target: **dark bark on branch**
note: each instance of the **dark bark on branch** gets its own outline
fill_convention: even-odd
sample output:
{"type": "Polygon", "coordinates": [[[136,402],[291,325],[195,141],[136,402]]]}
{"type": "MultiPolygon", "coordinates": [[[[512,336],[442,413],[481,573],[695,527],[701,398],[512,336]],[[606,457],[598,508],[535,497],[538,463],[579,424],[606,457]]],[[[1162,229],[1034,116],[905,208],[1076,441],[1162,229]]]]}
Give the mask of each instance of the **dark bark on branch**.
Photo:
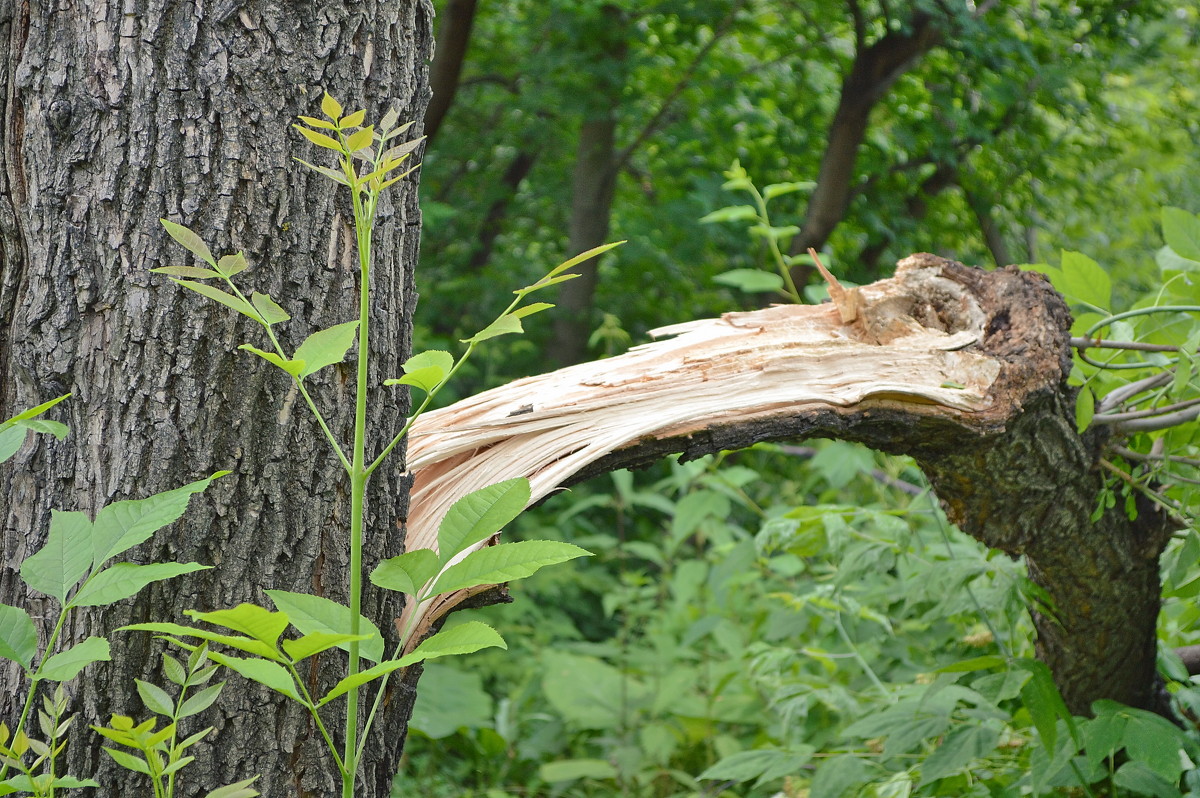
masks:
{"type": "Polygon", "coordinates": [[[521,184],[532,169],[537,159],[536,153],[521,150],[516,155],[502,177],[500,183],[500,193],[489,206],[479,230],[476,246],[469,258],[467,266],[471,271],[481,271],[489,262],[496,240],[502,232],[509,207],[521,184]]]}

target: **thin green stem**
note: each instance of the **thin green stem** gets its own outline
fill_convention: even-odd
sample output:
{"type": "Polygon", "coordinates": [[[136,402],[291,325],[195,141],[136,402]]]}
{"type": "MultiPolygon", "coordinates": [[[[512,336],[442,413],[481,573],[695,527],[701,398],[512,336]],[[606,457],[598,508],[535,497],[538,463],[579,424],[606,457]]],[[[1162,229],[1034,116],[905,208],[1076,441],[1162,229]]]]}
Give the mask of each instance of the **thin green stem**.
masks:
{"type": "Polygon", "coordinates": [[[802,303],[802,299],[791,275],[790,269],[787,265],[782,253],[779,248],[777,239],[771,233],[771,227],[765,199],[755,186],[751,185],[749,189],[755,198],[760,218],[767,231],[766,237],[776,266],[785,282],[787,295],[796,303],[802,303]]]}
{"type": "MultiPolygon", "coordinates": [[[[390,659],[396,659],[401,656],[412,632],[414,620],[420,607],[429,597],[419,593],[411,598],[414,603],[414,611],[409,616],[400,632],[399,641],[390,659]]],[[[393,672],[388,672],[381,677],[371,709],[364,724],[363,735],[365,739],[369,733],[386,690],[389,679],[393,672]]]]}
{"type": "MultiPolygon", "coordinates": [[[[16,727],[12,732],[13,739],[17,737],[22,731],[26,723],[41,680],[37,674],[48,657],[44,655],[38,667],[30,677],[30,684],[29,691],[23,705],[21,714],[16,727]]],[[[69,604],[60,610],[60,615],[44,649],[45,652],[52,652],[63,627],[66,617],[71,605],[69,604]]],[[[11,766],[6,761],[0,769],[0,781],[5,778],[11,766]]]]}
{"type": "Polygon", "coordinates": [[[344,761],[338,753],[337,747],[322,720],[310,693],[307,689],[304,682],[293,663],[285,662],[285,666],[289,671],[302,694],[304,705],[311,715],[331,754],[340,772],[344,775],[346,771],[344,761]]]}
{"type": "MultiPolygon", "coordinates": [[[[318,423],[321,429],[346,472],[350,472],[350,464],[341,447],[302,381],[299,377],[292,376],[293,381],[318,423]]],[[[276,353],[285,360],[290,359],[282,347],[274,333],[271,325],[264,322],[263,326],[276,353]]],[[[237,297],[250,304],[249,300],[245,296],[229,278],[224,278],[227,284],[237,297]]]]}

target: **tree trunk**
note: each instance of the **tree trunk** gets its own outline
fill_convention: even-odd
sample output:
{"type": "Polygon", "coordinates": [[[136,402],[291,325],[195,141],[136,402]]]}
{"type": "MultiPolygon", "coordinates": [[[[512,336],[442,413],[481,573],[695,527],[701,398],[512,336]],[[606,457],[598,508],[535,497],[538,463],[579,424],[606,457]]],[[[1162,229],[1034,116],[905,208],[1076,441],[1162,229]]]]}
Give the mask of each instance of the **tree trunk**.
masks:
{"type": "MultiPolygon", "coordinates": [[[[1075,430],[1068,309],[1042,276],[1009,268],[986,273],[927,254],[902,260],[894,278],[834,295],[834,304],[779,307],[680,324],[656,332],[675,338],[638,347],[624,355],[521,380],[424,416],[413,429],[410,463],[416,476],[409,530],[409,547],[435,547],[438,521],[457,495],[518,474],[530,478],[534,502],[560,487],[612,469],[642,464],[676,451],[690,458],[770,440],[810,437],[839,438],[914,457],[928,476],[951,520],[988,546],[1026,559],[1031,580],[1048,595],[1048,607],[1034,607],[1038,656],[1049,665],[1071,711],[1085,714],[1102,697],[1162,712],[1155,671],[1155,626],[1159,605],[1158,559],[1173,529],[1171,520],[1144,502],[1133,522],[1119,506],[1090,521],[1104,485],[1099,466],[1103,440],[1099,433],[1080,436],[1075,430]]],[[[460,597],[452,596],[425,616],[426,623],[451,608],[460,597]]]]}
{"type": "Polygon", "coordinates": [[[464,62],[476,13],[477,0],[448,0],[443,11],[444,18],[439,26],[436,53],[432,63],[430,81],[433,95],[425,117],[425,130],[430,142],[435,138],[452,104],[459,85],[462,66],[464,62]]]}
{"type": "MultiPolygon", "coordinates": [[[[67,642],[135,621],[184,621],[184,609],[211,610],[249,601],[267,604],[264,587],[313,592],[346,601],[348,483],[282,373],[234,348],[242,342],[263,345],[259,327],[148,272],[149,267],[190,263],[190,257],[161,230],[159,216],[200,231],[218,255],[242,248],[255,268],[242,283],[272,295],[296,317],[279,328],[285,347],[295,347],[309,332],[357,317],[356,267],[347,201],[334,199],[334,184],[293,164],[292,156],[324,162],[289,126],[298,114],[315,115],[323,90],[378,119],[393,104],[403,119],[420,119],[429,97],[426,67],[431,48],[431,8],[426,0],[391,2],[155,4],[136,0],[119,7],[93,0],[57,5],[0,0],[0,93],[5,107],[0,156],[0,418],[68,391],[74,396],[57,410],[73,433],[61,444],[40,435],[0,471],[0,501],[5,569],[0,573],[0,599],[51,619],[58,609],[23,589],[15,569],[44,539],[51,507],[94,512],[105,503],[171,489],[225,467],[235,472],[194,500],[184,519],[136,551],[138,560],[196,560],[216,568],[146,589],[134,603],[77,613],[66,631],[67,642]]],[[[338,790],[321,741],[304,713],[233,675],[216,707],[194,724],[217,727],[183,775],[181,794],[190,796],[257,773],[265,796],[330,796],[338,790]]],[[[148,718],[133,686],[134,677],[162,683],[158,646],[143,633],[113,633],[113,663],[92,667],[68,687],[78,719],[62,766],[73,775],[97,778],[105,795],[144,794],[146,782],[114,767],[86,726],[115,712],[148,718]]],[[[395,187],[376,230],[372,348],[379,359],[371,384],[393,375],[409,349],[419,225],[415,177],[395,187]]],[[[367,565],[401,551],[408,487],[399,466],[373,480],[368,509],[367,565]]],[[[392,703],[364,762],[358,795],[386,797],[403,741],[412,695],[410,690],[392,703]]],[[[348,364],[322,372],[312,389],[335,434],[348,440],[352,428],[353,382],[348,364]]],[[[381,394],[369,414],[372,440],[386,440],[398,429],[407,399],[381,394]]],[[[0,670],[0,715],[12,725],[23,685],[12,669],[0,670]]],[[[311,678],[325,682],[344,666],[341,657],[324,656],[311,678]]],[[[396,613],[368,588],[366,615],[396,613]]]]}

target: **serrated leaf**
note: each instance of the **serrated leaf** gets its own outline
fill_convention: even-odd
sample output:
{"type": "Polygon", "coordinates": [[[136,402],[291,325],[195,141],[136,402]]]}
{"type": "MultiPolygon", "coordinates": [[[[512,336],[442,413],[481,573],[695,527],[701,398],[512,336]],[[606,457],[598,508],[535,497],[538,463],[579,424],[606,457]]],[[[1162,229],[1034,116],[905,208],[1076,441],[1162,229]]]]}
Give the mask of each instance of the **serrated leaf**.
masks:
{"type": "Polygon", "coordinates": [[[383,561],[371,572],[370,581],[379,587],[412,595],[416,595],[419,589],[437,573],[440,564],[437,553],[429,549],[416,549],[383,561]]]}
{"type": "Polygon", "coordinates": [[[256,355],[289,374],[295,377],[299,377],[304,371],[306,364],[304,360],[287,360],[274,353],[265,351],[253,346],[246,344],[241,344],[238,348],[256,355]]]}
{"type": "Polygon", "coordinates": [[[297,117],[306,124],[315,128],[332,130],[336,129],[336,125],[331,122],[311,117],[301,115],[297,117]]]}
{"type": "Polygon", "coordinates": [[[282,659],[281,655],[270,646],[257,639],[236,635],[231,635],[197,627],[191,627],[173,623],[142,623],[121,627],[116,631],[147,631],[154,632],[190,651],[194,651],[196,646],[186,644],[170,636],[194,637],[211,642],[216,642],[267,659],[277,660],[282,659]]]}
{"type": "Polygon", "coordinates": [[[598,256],[627,242],[623,240],[594,247],[567,260],[555,267],[540,281],[533,287],[544,287],[543,283],[548,279],[554,277],[575,266],[598,256]]]}
{"type": "Polygon", "coordinates": [[[1111,280],[1108,274],[1091,258],[1081,253],[1063,250],[1062,255],[1060,282],[1055,282],[1055,286],[1061,290],[1069,301],[1085,304],[1094,309],[1107,310],[1111,300],[1111,280]]]}
{"type": "Polygon", "coordinates": [[[1166,243],[1175,253],[1184,258],[1194,261],[1200,261],[1200,217],[1179,207],[1163,207],[1161,216],[1164,239],[1166,243]]]}
{"type": "Polygon", "coordinates": [[[239,251],[238,253],[222,256],[219,260],[216,269],[226,277],[231,277],[247,269],[249,265],[245,258],[243,253],[239,251]]]}
{"type": "Polygon", "coordinates": [[[27,670],[31,667],[32,660],[38,649],[36,630],[31,618],[24,610],[0,603],[0,656],[18,663],[27,670]]]}
{"type": "Polygon", "coordinates": [[[215,480],[231,472],[219,471],[209,477],[178,488],[151,496],[145,499],[120,501],[107,505],[98,512],[91,534],[90,547],[93,566],[99,566],[108,560],[147,540],[158,530],[177,520],[187,508],[191,496],[204,490],[215,480]]]}
{"type": "Polygon", "coordinates": [[[392,131],[398,120],[398,113],[394,107],[388,109],[380,123],[381,131],[386,134],[392,131]]]}
{"type": "Polygon", "coordinates": [[[735,269],[714,276],[713,281],[720,284],[727,285],[748,293],[778,292],[782,290],[784,286],[783,278],[778,274],[757,269],[735,269]]]}
{"type": "Polygon", "coordinates": [[[198,235],[186,227],[165,219],[159,219],[169,235],[188,250],[211,266],[216,267],[216,262],[208,247],[198,235]]]}
{"type": "Polygon", "coordinates": [[[258,775],[250,778],[219,788],[208,793],[204,798],[252,798],[261,794],[248,786],[259,778],[258,775]]]}
{"type": "Polygon", "coordinates": [[[346,143],[346,149],[351,152],[357,152],[371,145],[374,139],[374,132],[373,127],[369,126],[355,132],[348,137],[346,143]]]}
{"type": "Polygon", "coordinates": [[[457,554],[492,536],[522,513],[530,500],[530,488],[528,480],[523,477],[519,477],[491,485],[462,497],[453,504],[439,525],[438,536],[438,552],[443,565],[457,554]]]}
{"type": "Polygon", "coordinates": [[[35,418],[54,406],[73,395],[69,393],[55,398],[51,400],[28,409],[0,423],[0,428],[3,428],[11,424],[35,418]]]}
{"type": "Polygon", "coordinates": [[[204,711],[215,702],[226,683],[220,682],[201,690],[188,697],[180,706],[178,717],[180,719],[194,715],[204,711]]]}
{"type": "Polygon", "coordinates": [[[722,208],[707,214],[699,219],[700,223],[719,223],[737,221],[758,220],[758,210],[749,204],[722,208]]]}
{"type": "Polygon", "coordinates": [[[467,339],[462,339],[462,343],[478,343],[496,337],[507,334],[520,333],[525,332],[518,317],[510,312],[500,316],[478,333],[467,339]]]}
{"type": "Polygon", "coordinates": [[[142,759],[119,749],[111,748],[102,749],[119,765],[128,770],[146,775],[150,775],[150,769],[148,764],[142,759]]]}
{"type": "Polygon", "coordinates": [[[281,664],[263,659],[245,659],[222,654],[214,651],[209,653],[214,661],[237,672],[244,677],[267,687],[297,701],[302,701],[293,678],[281,664]]]}
{"type": "Polygon", "coordinates": [[[69,648],[45,660],[37,670],[38,677],[51,681],[67,681],[74,678],[86,666],[97,661],[111,661],[109,642],[103,638],[92,636],[69,648]]]}
{"type": "Polygon", "coordinates": [[[311,142],[323,148],[329,149],[340,153],[344,153],[341,144],[335,139],[300,125],[292,125],[311,142]]]}
{"type": "Polygon", "coordinates": [[[255,291],[251,296],[251,302],[264,320],[269,324],[274,324],[289,320],[292,317],[268,295],[255,291]]]}
{"type": "Polygon", "coordinates": [[[84,513],[53,510],[47,541],[42,548],[23,562],[20,569],[21,576],[29,587],[58,599],[61,604],[66,604],[66,596],[70,589],[86,575],[92,564],[90,556],[90,542],[93,532],[93,524],[84,513]]]}
{"type": "Polygon", "coordinates": [[[174,703],[170,695],[158,686],[140,679],[135,679],[137,690],[145,705],[151,712],[171,718],[174,712],[174,703]]]}
{"type": "Polygon", "coordinates": [[[584,556],[590,556],[590,552],[571,544],[555,541],[523,541],[492,546],[473,552],[444,572],[431,590],[432,595],[483,585],[499,584],[527,577],[544,567],[584,556]]]}
{"type": "Polygon", "coordinates": [[[389,660],[342,680],[317,703],[321,706],[353,688],[415,663],[441,657],[471,653],[489,647],[507,648],[501,636],[489,626],[477,621],[469,621],[438,633],[425,640],[411,653],[397,660],[389,660]]]}
{"type": "Polygon", "coordinates": [[[327,366],[344,360],[349,349],[354,343],[359,322],[356,320],[331,327],[311,334],[294,353],[293,360],[304,361],[306,365],[300,376],[306,377],[327,366]]]}
{"type": "Polygon", "coordinates": [[[762,191],[764,199],[769,200],[779,196],[794,192],[811,190],[816,187],[816,183],[812,181],[795,181],[766,185],[762,191]]]}
{"type": "Polygon", "coordinates": [[[546,310],[556,307],[552,304],[544,302],[536,302],[529,305],[518,308],[511,313],[518,318],[524,318],[546,310]]]}
{"type": "Polygon", "coordinates": [[[165,651],[162,655],[163,661],[163,670],[166,677],[175,684],[180,686],[184,685],[187,679],[187,672],[181,663],[165,651]]]}
{"type": "Polygon", "coordinates": [[[357,127],[361,125],[365,118],[365,109],[354,112],[343,117],[338,121],[338,126],[343,129],[357,127]]]}
{"type": "MultiPolygon", "coordinates": [[[[349,634],[351,613],[348,607],[319,596],[278,590],[266,590],[267,594],[279,609],[286,613],[292,625],[303,634],[322,633],[349,634]]],[[[383,657],[384,641],[377,627],[368,619],[360,615],[360,633],[371,636],[360,645],[360,655],[376,663],[383,657]]],[[[348,641],[337,646],[348,652],[350,646],[348,641]]]]}
{"type": "Polygon", "coordinates": [[[259,641],[272,648],[277,647],[280,636],[289,624],[289,617],[285,612],[271,611],[257,605],[244,602],[233,608],[208,612],[201,612],[194,610],[188,610],[184,613],[197,620],[231,629],[259,641]]]}
{"type": "Polygon", "coordinates": [[[173,266],[171,267],[162,267],[150,269],[151,273],[160,273],[178,277],[200,279],[209,279],[222,277],[221,273],[214,270],[197,267],[179,266],[173,266]]]}
{"type": "Polygon", "coordinates": [[[453,366],[455,358],[447,352],[438,350],[433,350],[420,353],[408,359],[402,367],[405,373],[401,378],[385,380],[386,385],[401,384],[417,387],[427,393],[432,392],[445,378],[453,366]]]}
{"type": "Polygon", "coordinates": [[[338,120],[342,114],[343,108],[340,103],[327,92],[324,92],[321,102],[321,108],[323,113],[332,120],[338,120]]]}
{"type": "Polygon", "coordinates": [[[209,285],[188,280],[170,278],[176,283],[228,307],[260,323],[266,324],[252,305],[238,297],[209,285]]]}
{"type": "Polygon", "coordinates": [[[318,172],[340,184],[348,186],[349,182],[344,174],[328,167],[315,165],[300,158],[293,158],[293,159],[312,170],[318,172]]]}
{"type": "Polygon", "coordinates": [[[282,646],[285,652],[295,663],[308,657],[329,649],[337,647],[349,647],[349,643],[355,640],[363,641],[371,639],[372,635],[368,634],[353,635],[322,632],[314,632],[303,635],[300,639],[283,641],[282,646]]]}
{"type": "Polygon", "coordinates": [[[133,596],[151,582],[163,580],[187,573],[211,568],[194,563],[156,563],[145,565],[126,563],[118,563],[92,577],[72,599],[72,606],[100,606],[114,603],[133,596]]]}

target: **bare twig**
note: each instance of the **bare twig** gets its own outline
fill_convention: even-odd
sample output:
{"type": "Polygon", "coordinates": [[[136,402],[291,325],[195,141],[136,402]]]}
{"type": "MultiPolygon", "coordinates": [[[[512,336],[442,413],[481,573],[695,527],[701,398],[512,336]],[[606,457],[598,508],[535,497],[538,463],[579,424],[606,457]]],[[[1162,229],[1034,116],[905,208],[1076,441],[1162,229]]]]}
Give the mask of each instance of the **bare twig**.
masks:
{"type": "Polygon", "coordinates": [[[1102,399],[1097,407],[1097,413],[1102,413],[1120,405],[1126,401],[1141,393],[1163,387],[1173,380],[1173,372],[1165,371],[1127,384],[1112,391],[1102,399]]]}

